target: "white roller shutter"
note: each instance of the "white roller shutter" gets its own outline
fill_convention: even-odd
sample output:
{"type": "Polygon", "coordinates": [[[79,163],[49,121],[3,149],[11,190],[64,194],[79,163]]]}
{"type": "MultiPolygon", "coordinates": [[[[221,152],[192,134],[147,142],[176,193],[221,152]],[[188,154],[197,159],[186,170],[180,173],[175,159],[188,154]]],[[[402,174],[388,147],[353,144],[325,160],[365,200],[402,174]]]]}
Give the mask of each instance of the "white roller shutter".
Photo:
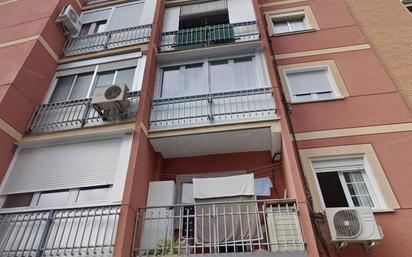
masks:
{"type": "Polygon", "coordinates": [[[184,4],[181,8],[180,16],[182,17],[195,16],[199,16],[204,15],[208,13],[212,13],[221,12],[227,10],[228,6],[227,4],[227,0],[216,0],[214,1],[209,1],[200,3],[196,3],[185,5],[184,4]]]}
{"type": "Polygon", "coordinates": [[[166,8],[164,17],[163,26],[163,32],[168,32],[175,31],[179,30],[179,23],[180,7],[178,6],[174,7],[170,7],[166,8]]]}
{"type": "Polygon", "coordinates": [[[49,190],[64,189],[113,184],[114,176],[117,169],[122,141],[121,137],[111,139],[87,142],[56,145],[34,148],[21,149],[16,157],[15,163],[10,170],[2,194],[8,194],[44,191],[49,190]]]}
{"type": "Polygon", "coordinates": [[[252,0],[227,0],[228,9],[229,15],[229,19],[230,23],[239,23],[243,22],[256,21],[256,18],[253,5],[252,0]]]}

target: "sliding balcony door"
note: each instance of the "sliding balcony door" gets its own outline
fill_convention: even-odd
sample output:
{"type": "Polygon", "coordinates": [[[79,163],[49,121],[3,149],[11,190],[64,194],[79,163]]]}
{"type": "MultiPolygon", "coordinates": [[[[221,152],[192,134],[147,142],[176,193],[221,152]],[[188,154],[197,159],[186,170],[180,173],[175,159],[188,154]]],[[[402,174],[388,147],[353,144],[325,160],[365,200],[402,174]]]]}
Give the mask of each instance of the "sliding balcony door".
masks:
{"type": "Polygon", "coordinates": [[[271,90],[268,85],[260,54],[234,58],[206,59],[202,62],[172,66],[167,66],[160,69],[155,97],[152,107],[151,128],[161,127],[165,128],[174,126],[207,125],[213,123],[220,123],[237,122],[245,120],[267,119],[273,117],[275,108],[271,90]]]}

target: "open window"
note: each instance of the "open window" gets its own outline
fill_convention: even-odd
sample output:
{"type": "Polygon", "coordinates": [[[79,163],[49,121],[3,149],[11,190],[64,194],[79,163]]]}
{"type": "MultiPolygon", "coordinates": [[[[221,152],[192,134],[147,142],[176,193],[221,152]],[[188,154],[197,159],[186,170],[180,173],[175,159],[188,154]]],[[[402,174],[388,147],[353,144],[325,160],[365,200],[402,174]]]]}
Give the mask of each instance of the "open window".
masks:
{"type": "Polygon", "coordinates": [[[352,157],[348,157],[329,159],[312,160],[312,164],[322,196],[324,204],[326,208],[337,207],[369,207],[373,208],[379,206],[379,202],[374,193],[375,190],[366,171],[367,167],[363,156],[356,156],[352,157]]]}
{"type": "Polygon", "coordinates": [[[367,206],[371,207],[373,211],[392,211],[400,207],[383,170],[371,144],[360,144],[358,145],[350,145],[327,147],[304,149],[300,149],[300,155],[302,162],[306,179],[313,198],[313,203],[315,212],[322,212],[325,208],[340,207],[356,207],[367,206]]]}
{"type": "Polygon", "coordinates": [[[80,36],[92,35],[98,33],[120,29],[134,27],[138,26],[142,13],[144,2],[140,2],[136,3],[114,6],[109,8],[104,8],[96,10],[83,12],[81,18],[82,26],[79,35],[80,36]]]}

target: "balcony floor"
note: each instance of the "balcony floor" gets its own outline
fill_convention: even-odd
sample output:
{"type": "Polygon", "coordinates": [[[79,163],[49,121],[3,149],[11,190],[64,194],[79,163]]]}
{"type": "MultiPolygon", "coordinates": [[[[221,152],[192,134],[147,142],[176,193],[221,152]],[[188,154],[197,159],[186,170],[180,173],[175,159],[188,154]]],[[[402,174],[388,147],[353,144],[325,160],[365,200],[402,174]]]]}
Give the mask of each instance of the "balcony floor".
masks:
{"type": "Polygon", "coordinates": [[[174,158],[198,156],[242,152],[265,151],[270,151],[274,154],[280,152],[281,140],[280,126],[278,121],[267,121],[240,125],[242,124],[223,126],[218,126],[183,130],[167,131],[149,132],[149,138],[152,145],[156,151],[161,153],[165,159],[174,158]]]}
{"type": "Polygon", "coordinates": [[[186,256],[190,257],[306,257],[308,256],[306,251],[292,251],[290,252],[257,252],[237,253],[225,253],[205,254],[190,254],[186,256]]]}

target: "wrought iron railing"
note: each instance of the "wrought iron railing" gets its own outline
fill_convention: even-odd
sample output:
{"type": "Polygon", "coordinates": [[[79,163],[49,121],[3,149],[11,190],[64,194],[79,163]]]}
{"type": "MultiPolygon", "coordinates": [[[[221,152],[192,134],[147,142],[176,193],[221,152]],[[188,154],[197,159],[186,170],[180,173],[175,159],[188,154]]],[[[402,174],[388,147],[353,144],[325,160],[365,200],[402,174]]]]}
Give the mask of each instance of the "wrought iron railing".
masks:
{"type": "Polygon", "coordinates": [[[96,4],[107,2],[114,1],[112,0],[83,0],[83,1],[86,6],[96,4]]]}
{"type": "Polygon", "coordinates": [[[226,123],[233,123],[245,121],[250,121],[270,119],[276,118],[276,109],[271,87],[266,87],[262,88],[257,88],[242,90],[212,93],[169,98],[153,99],[150,121],[150,127],[152,130],[176,127],[226,123]]]}
{"type": "Polygon", "coordinates": [[[305,247],[300,225],[296,203],[292,200],[245,200],[238,201],[206,203],[187,205],[178,205],[140,208],[135,228],[135,238],[137,242],[134,252],[135,256],[145,256],[184,255],[193,254],[263,252],[304,251],[305,247]]]}
{"type": "Polygon", "coordinates": [[[133,120],[136,114],[140,93],[138,90],[133,92],[129,92],[126,101],[126,108],[122,113],[116,110],[110,111],[101,116],[91,105],[92,98],[88,98],[68,101],[45,104],[37,106],[29,123],[27,130],[30,132],[47,132],[59,130],[78,128],[86,126],[95,126],[113,123],[119,123],[133,120]]]}
{"type": "Polygon", "coordinates": [[[256,21],[252,21],[250,22],[246,22],[230,24],[221,24],[202,27],[178,30],[179,31],[166,32],[162,33],[161,38],[160,46],[162,50],[173,50],[174,48],[216,44],[234,41],[235,42],[254,40],[259,39],[259,32],[256,21]]]}
{"type": "Polygon", "coordinates": [[[83,255],[88,256],[111,256],[113,251],[118,221],[120,213],[120,206],[112,206],[42,211],[0,214],[0,257],[12,256],[25,257],[56,256],[79,256],[83,255]]]}
{"type": "Polygon", "coordinates": [[[88,35],[81,36],[72,38],[67,40],[63,49],[63,56],[69,56],[83,54],[90,52],[100,51],[102,50],[121,47],[138,44],[150,41],[151,24],[138,26],[122,29],[115,30],[88,35]]]}

